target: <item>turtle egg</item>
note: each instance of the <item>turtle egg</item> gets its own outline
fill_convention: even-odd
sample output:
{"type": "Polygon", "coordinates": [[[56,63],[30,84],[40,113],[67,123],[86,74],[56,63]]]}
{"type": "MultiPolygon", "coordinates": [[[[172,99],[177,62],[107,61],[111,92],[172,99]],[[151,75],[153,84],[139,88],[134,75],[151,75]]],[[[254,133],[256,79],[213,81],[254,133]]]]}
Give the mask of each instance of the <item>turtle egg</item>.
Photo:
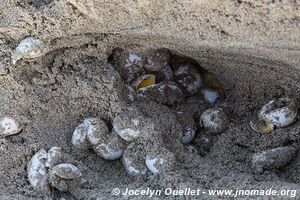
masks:
{"type": "Polygon", "coordinates": [[[128,109],[128,110],[115,117],[113,121],[113,127],[120,137],[126,141],[131,141],[137,138],[142,134],[141,130],[144,125],[145,119],[140,112],[136,109],[128,109]]]}
{"type": "Polygon", "coordinates": [[[174,153],[173,153],[166,149],[162,147],[159,147],[152,150],[152,151],[147,153],[146,158],[146,164],[149,170],[154,174],[160,174],[171,170],[174,168],[176,160],[175,157],[174,153]]]}
{"type": "Polygon", "coordinates": [[[60,147],[51,147],[48,151],[47,155],[47,159],[45,165],[46,167],[51,168],[55,165],[59,164],[62,158],[62,148],[60,147]]]}
{"type": "Polygon", "coordinates": [[[19,133],[22,129],[19,124],[16,120],[10,117],[1,117],[0,120],[0,136],[6,136],[15,134],[19,133]]]}
{"type": "Polygon", "coordinates": [[[125,149],[126,145],[124,141],[113,131],[108,137],[105,141],[101,142],[97,145],[94,148],[95,152],[101,157],[107,160],[113,160],[121,158],[125,149]]]}
{"type": "Polygon", "coordinates": [[[89,148],[89,144],[87,140],[87,126],[83,123],[79,125],[78,125],[74,131],[72,137],[72,143],[76,148],[81,149],[87,149],[89,148]]]}
{"type": "Polygon", "coordinates": [[[206,102],[207,101],[209,103],[213,104],[217,102],[220,98],[220,95],[218,91],[211,89],[205,89],[201,90],[203,96],[206,102]]]}
{"type": "Polygon", "coordinates": [[[166,49],[158,49],[150,53],[150,55],[146,56],[146,60],[144,66],[145,69],[151,71],[159,71],[163,69],[169,62],[170,58],[170,52],[166,49]]]}
{"type": "Polygon", "coordinates": [[[198,154],[200,154],[202,156],[206,156],[210,151],[213,145],[212,136],[208,134],[200,134],[195,138],[194,142],[194,146],[196,149],[198,154]]]}
{"type": "Polygon", "coordinates": [[[201,115],[200,120],[200,126],[204,128],[205,130],[206,131],[210,133],[219,133],[221,132],[227,127],[228,123],[228,118],[221,108],[212,108],[205,110],[203,114],[201,115]]]}
{"type": "Polygon", "coordinates": [[[189,145],[185,146],[185,147],[188,153],[193,154],[199,154],[199,153],[196,147],[192,145],[189,145]]]}
{"type": "Polygon", "coordinates": [[[179,85],[187,94],[192,95],[196,94],[202,85],[202,78],[196,67],[188,63],[180,65],[174,73],[175,78],[176,82],[178,82],[179,85]]]}
{"type": "Polygon", "coordinates": [[[186,144],[190,143],[193,139],[195,135],[196,131],[194,128],[186,127],[183,132],[181,140],[182,144],[186,144]]]}
{"type": "Polygon", "coordinates": [[[148,171],[148,169],[145,163],[146,152],[143,145],[139,143],[135,142],[132,142],[125,150],[122,157],[122,161],[123,165],[126,170],[128,174],[133,175],[145,175],[148,171]]]}
{"type": "Polygon", "coordinates": [[[71,164],[63,163],[53,167],[50,173],[50,181],[51,185],[61,191],[67,191],[69,188],[69,186],[68,182],[71,180],[76,179],[82,176],[82,174],[78,168],[71,164]]]}
{"type": "Polygon", "coordinates": [[[48,191],[48,176],[47,169],[45,165],[47,158],[47,151],[46,153],[45,149],[41,149],[33,156],[28,164],[27,168],[28,176],[29,181],[33,188],[38,191],[48,191]]]}
{"type": "Polygon", "coordinates": [[[86,125],[87,129],[87,139],[92,145],[96,145],[104,140],[105,138],[109,133],[109,132],[108,128],[106,124],[102,119],[96,118],[88,118],[84,120],[84,124],[86,125]]]}
{"type": "Polygon", "coordinates": [[[43,54],[42,49],[43,47],[44,49],[44,43],[39,39],[38,39],[31,37],[27,37],[21,41],[12,54],[12,60],[13,64],[16,64],[17,61],[22,58],[34,58],[39,57],[43,54]]]}
{"type": "Polygon", "coordinates": [[[155,75],[151,74],[146,74],[148,75],[143,75],[138,78],[138,79],[134,81],[132,85],[136,90],[150,86],[155,84],[155,75]]]}

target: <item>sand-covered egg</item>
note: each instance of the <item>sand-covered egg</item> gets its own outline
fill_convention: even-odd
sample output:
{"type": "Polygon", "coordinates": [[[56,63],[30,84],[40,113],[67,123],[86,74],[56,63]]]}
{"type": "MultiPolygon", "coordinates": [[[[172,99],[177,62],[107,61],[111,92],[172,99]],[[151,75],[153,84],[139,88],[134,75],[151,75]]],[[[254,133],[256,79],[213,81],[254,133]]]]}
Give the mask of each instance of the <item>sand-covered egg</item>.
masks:
{"type": "Polygon", "coordinates": [[[132,143],[128,145],[124,152],[122,157],[122,161],[123,165],[126,170],[128,174],[136,176],[137,175],[145,175],[148,171],[148,169],[145,163],[146,153],[144,146],[145,145],[138,142],[132,142],[132,143]]]}
{"type": "Polygon", "coordinates": [[[194,147],[196,148],[198,154],[202,156],[206,156],[210,151],[213,145],[212,136],[209,134],[200,133],[195,139],[193,143],[194,143],[194,147]]]}
{"type": "Polygon", "coordinates": [[[297,119],[299,106],[298,105],[297,100],[286,97],[284,98],[280,98],[273,100],[270,101],[261,108],[258,114],[258,120],[252,121],[250,123],[251,128],[256,131],[262,133],[266,133],[270,132],[274,129],[276,128],[280,128],[288,126],[294,123],[297,119]]]}
{"type": "Polygon", "coordinates": [[[16,48],[12,54],[12,63],[15,64],[16,64],[17,61],[22,58],[34,58],[42,56],[43,52],[43,50],[41,49],[45,48],[45,46],[42,40],[32,37],[27,37],[21,41],[16,48]]]}
{"type": "Polygon", "coordinates": [[[70,187],[68,181],[76,179],[82,176],[82,174],[79,169],[75,166],[71,164],[63,163],[60,164],[53,167],[50,173],[50,181],[51,185],[61,191],[67,191],[69,188],[70,187]]]}
{"type": "Polygon", "coordinates": [[[185,127],[183,131],[182,136],[181,142],[184,144],[188,144],[189,143],[194,139],[196,132],[196,128],[194,127],[185,127]]]}
{"type": "Polygon", "coordinates": [[[177,66],[179,67],[174,71],[175,80],[184,91],[186,93],[190,95],[193,95],[197,93],[201,87],[203,83],[203,81],[201,75],[195,66],[191,64],[187,63],[177,66]]]}
{"type": "Polygon", "coordinates": [[[34,190],[39,191],[44,191],[44,192],[48,190],[48,172],[46,167],[47,153],[45,149],[41,149],[33,156],[27,166],[28,178],[30,183],[34,189],[34,190]]]}
{"type": "Polygon", "coordinates": [[[170,59],[170,54],[169,50],[165,49],[158,49],[156,50],[150,51],[146,56],[144,67],[146,70],[153,71],[159,71],[163,69],[169,63],[170,59]]]}
{"type": "Polygon", "coordinates": [[[7,136],[19,133],[22,129],[22,125],[14,118],[6,116],[2,116],[4,117],[0,117],[0,136],[7,136]]]}
{"type": "Polygon", "coordinates": [[[87,127],[84,123],[80,123],[75,129],[73,133],[71,141],[74,146],[79,149],[88,149],[90,145],[88,141],[87,140],[87,127]]]}
{"type": "Polygon", "coordinates": [[[159,174],[171,171],[173,170],[176,162],[176,159],[174,153],[170,152],[170,151],[163,147],[158,146],[154,148],[151,151],[147,152],[146,159],[146,164],[149,170],[154,174],[159,174]]]}
{"type": "Polygon", "coordinates": [[[62,153],[63,155],[62,148],[60,147],[52,147],[48,150],[47,155],[47,159],[45,165],[46,167],[51,168],[56,165],[60,163],[62,158],[62,153]]]}
{"type": "Polygon", "coordinates": [[[155,84],[156,80],[155,75],[151,74],[146,74],[148,75],[143,75],[139,77],[132,83],[132,87],[136,90],[143,88],[145,88],[155,84]]]}
{"type": "Polygon", "coordinates": [[[228,125],[228,118],[223,109],[219,108],[211,108],[206,110],[205,110],[203,114],[201,115],[200,120],[200,126],[204,128],[206,132],[211,133],[219,133],[223,131],[228,125]]]}
{"type": "Polygon", "coordinates": [[[108,128],[106,124],[102,119],[98,118],[95,118],[91,117],[93,118],[88,118],[84,120],[84,124],[86,125],[87,129],[87,139],[91,145],[96,145],[103,141],[105,138],[109,133],[109,132],[108,128]]]}
{"type": "Polygon", "coordinates": [[[182,91],[178,85],[174,82],[170,81],[165,81],[167,82],[161,82],[157,84],[150,86],[146,88],[141,88],[141,89],[137,91],[137,97],[140,99],[156,101],[158,103],[170,105],[173,105],[182,101],[184,96],[182,91]]]}
{"type": "Polygon", "coordinates": [[[136,53],[131,52],[123,50],[123,49],[118,48],[114,50],[112,55],[109,60],[110,60],[110,62],[125,82],[126,83],[128,84],[141,75],[144,74],[144,67],[143,69],[144,60],[141,56],[136,53]]]}
{"type": "Polygon", "coordinates": [[[114,118],[113,123],[113,128],[117,133],[120,137],[126,141],[132,141],[137,138],[141,136],[142,132],[141,131],[144,125],[146,120],[142,113],[136,108],[134,107],[129,107],[128,109],[120,114],[114,118]]]}
{"type": "Polygon", "coordinates": [[[221,99],[221,95],[220,94],[217,90],[210,89],[206,88],[208,89],[202,89],[201,92],[205,101],[211,104],[215,104],[216,103],[221,99]]]}
{"type": "Polygon", "coordinates": [[[107,160],[113,160],[121,158],[126,147],[126,144],[124,140],[120,138],[116,132],[114,130],[106,139],[95,146],[94,147],[95,152],[101,157],[107,160]]]}

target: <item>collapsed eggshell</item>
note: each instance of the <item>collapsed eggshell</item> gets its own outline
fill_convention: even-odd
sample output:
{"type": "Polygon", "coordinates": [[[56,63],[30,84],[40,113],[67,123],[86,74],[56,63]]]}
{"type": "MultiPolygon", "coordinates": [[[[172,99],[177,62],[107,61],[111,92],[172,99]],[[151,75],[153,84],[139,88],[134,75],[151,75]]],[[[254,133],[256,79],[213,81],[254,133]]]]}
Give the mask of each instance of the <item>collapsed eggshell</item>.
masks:
{"type": "Polygon", "coordinates": [[[159,49],[149,52],[147,56],[145,61],[144,68],[150,71],[159,71],[163,69],[169,62],[170,58],[170,52],[166,49],[159,49]]]}
{"type": "Polygon", "coordinates": [[[201,87],[203,82],[202,79],[201,75],[198,71],[194,65],[187,63],[185,64],[181,64],[174,73],[175,79],[176,81],[179,85],[187,94],[192,95],[196,94],[201,87]]]}
{"type": "Polygon", "coordinates": [[[129,145],[128,145],[124,152],[122,157],[122,161],[123,165],[126,170],[128,174],[133,175],[145,175],[148,171],[148,169],[145,163],[146,152],[145,149],[142,144],[135,142],[133,142],[129,145]]]}
{"type": "Polygon", "coordinates": [[[219,108],[212,108],[205,110],[203,114],[201,115],[200,120],[200,126],[204,128],[206,132],[213,133],[219,133],[221,132],[227,127],[228,123],[228,118],[226,114],[224,113],[223,109],[219,108]]]}
{"type": "Polygon", "coordinates": [[[120,114],[114,118],[113,123],[113,129],[117,132],[120,137],[126,141],[132,141],[136,139],[141,136],[142,133],[141,130],[144,125],[145,119],[141,112],[134,108],[128,108],[126,111],[120,114]]]}
{"type": "Polygon", "coordinates": [[[79,125],[78,125],[74,131],[72,137],[72,143],[76,148],[81,149],[87,149],[89,148],[89,144],[87,140],[87,126],[83,123],[79,125]]]}
{"type": "Polygon", "coordinates": [[[174,168],[176,160],[174,153],[171,152],[165,148],[161,147],[158,147],[147,153],[146,158],[146,165],[150,171],[154,174],[160,174],[171,170],[174,168]]]}
{"type": "Polygon", "coordinates": [[[42,48],[46,48],[43,46],[45,46],[43,42],[39,39],[31,37],[27,37],[20,42],[12,54],[12,63],[15,64],[16,64],[17,61],[22,58],[34,58],[42,56],[43,52],[42,53],[42,48]]]}
{"type": "Polygon", "coordinates": [[[108,128],[106,124],[102,119],[96,118],[88,118],[84,120],[84,123],[87,128],[87,139],[91,145],[96,145],[104,140],[105,138],[109,133],[109,132],[108,128]]]}
{"type": "Polygon", "coordinates": [[[13,118],[4,116],[0,118],[0,136],[7,136],[19,133],[22,129],[22,128],[18,122],[14,119],[13,118]]]}
{"type": "Polygon", "coordinates": [[[51,168],[55,165],[59,164],[61,162],[62,156],[62,148],[60,147],[51,147],[48,151],[47,155],[47,159],[45,165],[46,167],[51,168]]]}
{"type": "Polygon", "coordinates": [[[116,132],[113,131],[107,138],[105,141],[101,142],[97,145],[94,148],[95,152],[101,157],[108,160],[113,160],[121,158],[126,147],[126,145],[124,141],[118,136],[116,132]]]}
{"type": "Polygon", "coordinates": [[[52,186],[56,188],[61,191],[68,191],[70,187],[70,181],[74,179],[76,179],[82,176],[82,174],[78,168],[71,164],[64,163],[54,166],[50,172],[50,178],[49,180],[52,186]]]}
{"type": "Polygon", "coordinates": [[[29,181],[33,188],[37,191],[46,191],[49,189],[48,186],[48,176],[47,169],[45,165],[47,157],[47,151],[46,153],[45,149],[41,149],[33,156],[28,164],[27,168],[28,176],[29,181]]]}
{"type": "Polygon", "coordinates": [[[250,127],[255,131],[261,133],[268,133],[272,131],[276,128],[280,128],[288,126],[292,124],[297,120],[298,112],[298,105],[295,99],[292,99],[287,97],[285,98],[280,98],[273,100],[270,101],[261,108],[258,114],[258,119],[256,119],[252,121],[250,121],[250,127]]]}
{"type": "Polygon", "coordinates": [[[260,174],[262,173],[266,170],[270,170],[282,167],[288,164],[296,155],[298,150],[295,147],[291,146],[286,146],[284,147],[278,147],[273,149],[267,150],[253,154],[251,163],[252,165],[252,169],[255,174],[260,174]]]}

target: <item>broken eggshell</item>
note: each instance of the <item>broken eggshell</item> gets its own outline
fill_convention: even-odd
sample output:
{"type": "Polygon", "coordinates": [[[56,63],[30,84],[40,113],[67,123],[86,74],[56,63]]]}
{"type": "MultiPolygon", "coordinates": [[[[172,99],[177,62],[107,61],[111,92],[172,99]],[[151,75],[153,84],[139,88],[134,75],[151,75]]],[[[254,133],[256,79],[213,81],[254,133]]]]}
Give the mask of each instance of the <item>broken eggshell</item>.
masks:
{"type": "Polygon", "coordinates": [[[48,176],[47,169],[45,165],[47,158],[47,152],[44,150],[46,149],[41,149],[33,156],[28,164],[27,168],[28,176],[29,181],[33,188],[37,191],[44,191],[44,192],[49,190],[48,185],[48,176]]]}
{"type": "Polygon", "coordinates": [[[145,163],[146,153],[144,146],[144,145],[137,142],[133,142],[129,145],[128,145],[124,152],[122,157],[122,161],[123,165],[126,170],[128,174],[135,176],[140,175],[145,175],[148,171],[148,169],[145,163]]]}
{"type": "Polygon", "coordinates": [[[113,160],[121,158],[126,147],[126,143],[119,137],[117,133],[113,131],[105,140],[94,147],[95,152],[101,157],[107,160],[113,160]]]}
{"type": "Polygon", "coordinates": [[[22,129],[21,125],[15,119],[10,117],[5,116],[0,118],[0,136],[6,136],[13,135],[19,133],[22,129]]]}
{"type": "Polygon", "coordinates": [[[61,191],[68,191],[70,186],[69,183],[70,180],[73,180],[78,178],[82,176],[82,174],[78,168],[71,164],[64,163],[54,166],[50,172],[50,181],[51,185],[61,191]]]}
{"type": "Polygon", "coordinates": [[[174,73],[175,79],[176,81],[179,85],[184,91],[186,93],[189,95],[193,95],[196,94],[201,87],[203,83],[203,81],[201,75],[195,66],[191,64],[187,63],[186,63],[178,66],[174,73]]]}
{"type": "Polygon", "coordinates": [[[155,84],[155,75],[151,74],[146,74],[148,75],[143,75],[139,77],[139,78],[134,81],[132,85],[134,89],[138,90],[139,89],[148,87],[155,84]]]}
{"type": "Polygon", "coordinates": [[[15,64],[16,64],[17,61],[22,58],[34,58],[42,56],[45,50],[42,49],[46,47],[45,46],[42,40],[35,38],[31,37],[27,37],[20,42],[12,54],[12,63],[15,64]]]}
{"type": "Polygon", "coordinates": [[[219,108],[212,108],[205,110],[203,114],[201,115],[200,120],[200,126],[204,128],[206,132],[215,134],[218,133],[222,132],[227,126],[228,124],[228,118],[226,114],[224,113],[223,109],[219,108]]]}
{"type": "Polygon", "coordinates": [[[298,112],[298,104],[295,99],[291,99],[291,98],[286,97],[284,98],[279,98],[275,100],[270,101],[261,108],[258,114],[258,120],[250,122],[250,125],[253,130],[257,132],[264,133],[268,133],[275,129],[276,128],[280,128],[288,126],[292,124],[297,120],[298,112]]]}

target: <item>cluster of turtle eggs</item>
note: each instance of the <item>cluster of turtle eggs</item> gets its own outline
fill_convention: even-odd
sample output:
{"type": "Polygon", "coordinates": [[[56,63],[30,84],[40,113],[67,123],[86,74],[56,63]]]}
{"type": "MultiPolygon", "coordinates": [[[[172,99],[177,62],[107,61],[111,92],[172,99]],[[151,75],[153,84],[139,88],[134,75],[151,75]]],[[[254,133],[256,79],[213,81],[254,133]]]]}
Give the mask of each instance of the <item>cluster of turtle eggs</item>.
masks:
{"type": "Polygon", "coordinates": [[[200,67],[187,61],[182,61],[178,63],[172,60],[172,53],[166,49],[158,49],[149,51],[141,56],[136,53],[132,53],[118,48],[113,53],[109,59],[110,64],[119,74],[128,87],[132,98],[140,99],[153,100],[166,105],[172,105],[181,101],[186,96],[196,95],[200,90],[207,102],[212,103],[216,103],[222,96],[219,91],[219,83],[211,74],[204,71],[201,74],[199,70],[200,67]],[[213,87],[208,87],[211,85],[203,83],[207,80],[209,82],[214,84],[213,87]],[[212,82],[211,79],[215,79],[212,82]]]}
{"type": "Polygon", "coordinates": [[[49,192],[49,186],[52,186],[56,188],[61,191],[68,191],[71,186],[71,181],[78,178],[82,176],[80,170],[75,166],[71,164],[65,163],[61,163],[62,155],[62,149],[59,147],[51,147],[48,152],[44,149],[40,149],[31,159],[27,166],[28,176],[29,181],[32,186],[36,191],[45,192],[49,192]]]}

